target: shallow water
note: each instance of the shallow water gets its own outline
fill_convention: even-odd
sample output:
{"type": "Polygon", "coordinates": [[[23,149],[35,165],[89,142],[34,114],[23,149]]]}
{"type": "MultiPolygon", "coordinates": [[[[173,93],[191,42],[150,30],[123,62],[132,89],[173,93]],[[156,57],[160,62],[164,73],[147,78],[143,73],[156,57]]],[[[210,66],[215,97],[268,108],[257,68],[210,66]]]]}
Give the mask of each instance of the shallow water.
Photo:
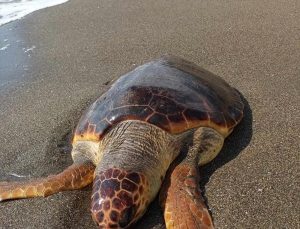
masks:
{"type": "Polygon", "coordinates": [[[7,23],[21,18],[28,14],[29,14],[40,9],[60,4],[67,2],[69,0],[0,0],[0,26],[7,23]]]}
{"type": "Polygon", "coordinates": [[[25,78],[25,76],[28,71],[30,67],[31,55],[34,55],[34,50],[26,51],[32,48],[32,44],[29,44],[22,39],[21,33],[17,29],[13,29],[11,25],[8,24],[1,27],[0,32],[0,95],[2,90],[11,86],[25,78]]]}

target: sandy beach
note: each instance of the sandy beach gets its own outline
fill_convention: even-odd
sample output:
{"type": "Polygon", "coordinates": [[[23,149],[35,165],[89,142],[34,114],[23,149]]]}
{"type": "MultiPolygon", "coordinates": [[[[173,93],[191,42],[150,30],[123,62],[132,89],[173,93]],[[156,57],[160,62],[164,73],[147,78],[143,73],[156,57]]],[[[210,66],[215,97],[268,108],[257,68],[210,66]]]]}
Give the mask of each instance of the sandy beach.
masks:
{"type": "MultiPolygon", "coordinates": [[[[0,53],[0,144],[0,180],[18,180],[58,173],[72,163],[70,153],[70,136],[83,110],[107,89],[112,80],[142,63],[167,53],[188,59],[224,78],[242,94],[245,105],[245,118],[228,139],[220,155],[210,164],[200,169],[203,176],[202,185],[216,228],[300,228],[299,216],[300,202],[299,198],[300,100],[300,6],[297,0],[279,1],[246,1],[230,0],[225,3],[217,0],[207,1],[157,1],[153,0],[133,1],[129,0],[119,1],[73,0],[67,3],[39,11],[0,27],[0,43],[7,39],[10,46],[0,53]]],[[[0,202],[0,228],[95,228],[89,210],[91,190],[90,186],[82,190],[62,193],[47,197],[4,202],[0,202]]],[[[136,228],[164,228],[162,213],[156,200],[136,228]]]]}

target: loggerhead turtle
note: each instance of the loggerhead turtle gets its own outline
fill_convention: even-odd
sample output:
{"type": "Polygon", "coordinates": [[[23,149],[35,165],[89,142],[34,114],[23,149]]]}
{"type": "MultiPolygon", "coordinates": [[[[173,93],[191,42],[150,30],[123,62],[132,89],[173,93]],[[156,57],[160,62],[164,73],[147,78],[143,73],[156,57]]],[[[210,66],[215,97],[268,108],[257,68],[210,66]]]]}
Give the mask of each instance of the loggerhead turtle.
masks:
{"type": "Polygon", "coordinates": [[[199,190],[199,178],[198,165],[203,165],[214,159],[223,146],[224,139],[228,136],[243,117],[243,104],[238,93],[223,80],[219,77],[185,60],[171,56],[166,56],[140,66],[119,78],[106,93],[93,103],[81,118],[74,134],[72,156],[75,163],[59,174],[26,182],[0,182],[0,200],[47,196],[61,191],[78,189],[84,187],[93,182],[93,186],[91,208],[92,216],[99,228],[127,228],[132,225],[143,215],[149,204],[155,197],[159,191],[171,162],[181,154],[183,160],[175,165],[163,186],[161,190],[161,203],[164,208],[164,217],[167,228],[213,228],[212,220],[199,190]],[[184,147],[186,153],[182,156],[184,147]]]}

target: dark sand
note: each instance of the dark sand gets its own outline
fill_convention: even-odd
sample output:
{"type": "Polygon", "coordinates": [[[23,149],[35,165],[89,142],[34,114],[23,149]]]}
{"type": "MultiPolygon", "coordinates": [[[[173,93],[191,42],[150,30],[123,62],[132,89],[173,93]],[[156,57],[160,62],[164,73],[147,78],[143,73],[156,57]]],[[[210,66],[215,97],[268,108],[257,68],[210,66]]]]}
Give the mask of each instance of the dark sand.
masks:
{"type": "MultiPolygon", "coordinates": [[[[201,171],[204,177],[202,185],[217,228],[300,228],[299,221],[299,182],[300,76],[300,6],[298,0],[278,1],[248,1],[230,0],[225,3],[217,0],[207,1],[125,1],[73,0],[66,4],[46,9],[27,16],[24,20],[16,21],[0,27],[1,42],[7,38],[12,45],[4,52],[0,52],[1,81],[6,85],[0,88],[0,176],[1,180],[15,180],[11,173],[33,177],[37,177],[59,172],[72,163],[68,143],[69,135],[76,124],[83,110],[106,89],[109,81],[137,65],[166,53],[178,55],[194,62],[223,77],[243,94],[246,105],[245,119],[227,141],[220,157],[201,171]],[[21,48],[31,48],[34,44],[36,48],[26,53],[21,48]]],[[[89,186],[85,190],[61,193],[49,197],[5,202],[0,203],[0,228],[94,228],[89,211],[89,198],[91,191],[89,186]]],[[[160,228],[162,224],[161,212],[155,203],[137,228],[160,228]]]]}

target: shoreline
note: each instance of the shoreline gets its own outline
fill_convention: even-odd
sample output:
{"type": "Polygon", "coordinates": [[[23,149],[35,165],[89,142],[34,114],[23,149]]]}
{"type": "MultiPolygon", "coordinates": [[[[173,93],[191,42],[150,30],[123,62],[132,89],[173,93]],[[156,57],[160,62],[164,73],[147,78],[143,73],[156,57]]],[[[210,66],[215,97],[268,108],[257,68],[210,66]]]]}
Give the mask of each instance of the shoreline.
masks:
{"type": "Polygon", "coordinates": [[[39,2],[30,0],[28,1],[24,0],[26,1],[19,2],[21,1],[4,1],[6,2],[1,1],[0,4],[2,6],[0,9],[1,14],[0,15],[0,26],[4,25],[8,23],[16,20],[21,19],[27,15],[36,11],[64,3],[68,1],[69,0],[56,0],[39,2]]]}
{"type": "MultiPolygon", "coordinates": [[[[265,3],[258,0],[251,2],[229,1],[225,6],[216,1],[207,2],[199,1],[186,4],[178,0],[173,2],[141,1],[134,4],[130,1],[102,1],[90,0],[85,2],[75,0],[35,12],[22,19],[0,27],[1,42],[7,36],[15,42],[7,50],[5,58],[0,50],[0,69],[6,75],[2,79],[9,78],[7,85],[0,89],[0,141],[2,147],[0,151],[0,181],[12,179],[11,173],[31,177],[40,177],[59,172],[72,163],[70,153],[63,148],[68,144],[68,138],[84,109],[109,87],[107,83],[138,65],[167,53],[183,57],[222,77],[241,92],[248,106],[245,119],[227,140],[220,156],[211,164],[201,169],[203,176],[202,186],[205,190],[205,196],[212,212],[216,228],[282,227],[297,228],[298,208],[296,180],[298,145],[298,131],[300,127],[296,117],[299,113],[300,101],[297,84],[299,80],[300,53],[298,28],[300,23],[297,11],[293,6],[294,1],[289,0],[290,4],[279,2],[265,3]],[[24,49],[29,49],[35,46],[24,55],[24,49]]],[[[82,190],[60,193],[49,197],[0,202],[0,228],[56,228],[94,228],[89,209],[91,186],[82,190]]],[[[139,224],[137,228],[164,228],[161,213],[157,201],[139,224]]]]}
{"type": "Polygon", "coordinates": [[[26,57],[28,57],[24,51],[26,45],[17,31],[18,24],[13,22],[5,25],[0,26],[0,44],[1,48],[0,53],[0,67],[1,71],[0,80],[0,92],[8,87],[12,86],[16,83],[21,81],[22,82],[26,72],[29,61],[26,57]]]}

